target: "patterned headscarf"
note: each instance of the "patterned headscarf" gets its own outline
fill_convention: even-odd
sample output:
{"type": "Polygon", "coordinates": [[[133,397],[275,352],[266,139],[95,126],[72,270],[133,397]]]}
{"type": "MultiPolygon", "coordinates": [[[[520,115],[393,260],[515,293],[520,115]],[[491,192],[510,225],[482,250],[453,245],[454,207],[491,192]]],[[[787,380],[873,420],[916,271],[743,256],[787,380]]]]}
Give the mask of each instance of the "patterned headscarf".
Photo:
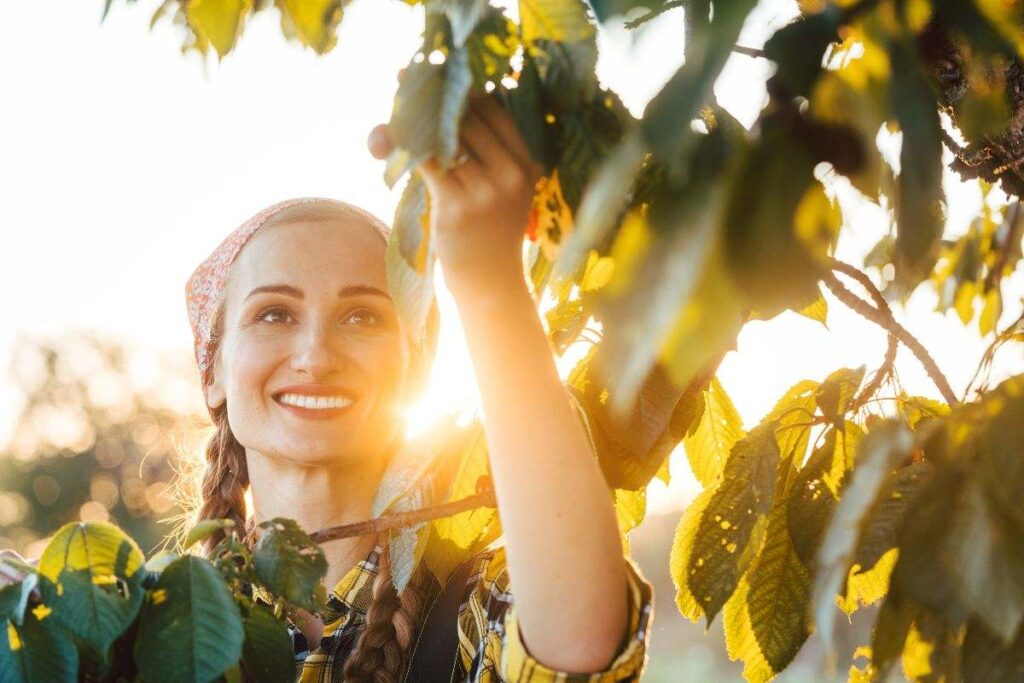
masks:
{"type": "Polygon", "coordinates": [[[224,295],[231,266],[246,243],[275,216],[284,210],[299,205],[316,203],[334,205],[351,216],[362,219],[387,239],[391,229],[376,216],[360,208],[338,200],[314,197],[306,197],[287,200],[276,203],[258,212],[225,238],[217,248],[200,264],[189,278],[186,288],[186,300],[188,315],[194,338],[194,350],[204,392],[212,381],[213,357],[212,338],[215,314],[224,295]]]}

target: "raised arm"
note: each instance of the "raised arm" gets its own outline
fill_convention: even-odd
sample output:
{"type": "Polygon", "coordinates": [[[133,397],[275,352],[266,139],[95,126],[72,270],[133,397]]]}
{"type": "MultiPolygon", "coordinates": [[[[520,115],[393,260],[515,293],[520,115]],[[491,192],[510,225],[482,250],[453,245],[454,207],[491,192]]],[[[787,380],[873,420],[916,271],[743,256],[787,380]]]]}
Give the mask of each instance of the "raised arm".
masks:
{"type": "Polygon", "coordinates": [[[470,160],[447,172],[431,160],[420,166],[431,196],[431,220],[444,277],[457,303],[480,390],[496,497],[505,537],[509,576],[524,644],[534,658],[552,669],[582,673],[602,670],[610,663],[624,637],[627,621],[627,576],[611,497],[583,426],[558,375],[553,354],[526,283],[521,256],[523,234],[540,168],[534,163],[511,118],[491,97],[472,97],[460,134],[470,160]]]}

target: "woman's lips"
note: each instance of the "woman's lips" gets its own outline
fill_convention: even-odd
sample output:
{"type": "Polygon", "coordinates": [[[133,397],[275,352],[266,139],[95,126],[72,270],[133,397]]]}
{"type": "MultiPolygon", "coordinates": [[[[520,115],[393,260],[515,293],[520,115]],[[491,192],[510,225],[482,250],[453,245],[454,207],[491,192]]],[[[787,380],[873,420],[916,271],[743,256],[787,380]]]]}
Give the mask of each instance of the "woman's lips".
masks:
{"type": "Polygon", "coordinates": [[[355,398],[351,396],[340,395],[332,396],[312,396],[307,394],[284,393],[273,396],[273,400],[286,410],[296,416],[310,420],[331,420],[347,413],[355,403],[355,398]]]}

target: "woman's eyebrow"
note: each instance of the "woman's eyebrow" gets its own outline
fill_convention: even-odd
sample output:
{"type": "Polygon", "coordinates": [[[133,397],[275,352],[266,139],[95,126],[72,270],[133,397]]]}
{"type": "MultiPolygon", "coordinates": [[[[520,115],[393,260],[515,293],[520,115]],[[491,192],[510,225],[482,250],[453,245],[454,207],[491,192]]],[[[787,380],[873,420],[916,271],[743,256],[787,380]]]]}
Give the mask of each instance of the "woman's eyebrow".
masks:
{"type": "MultiPolygon", "coordinates": [[[[300,300],[304,298],[304,293],[299,289],[293,286],[284,284],[273,284],[260,286],[255,288],[246,296],[245,301],[258,293],[278,293],[287,295],[300,300]]],[[[390,295],[386,292],[376,287],[367,285],[349,285],[340,289],[337,296],[341,298],[362,295],[373,295],[391,299],[390,295]]]]}
{"type": "Polygon", "coordinates": [[[390,300],[390,295],[385,291],[373,286],[363,285],[348,285],[339,290],[338,297],[342,298],[350,296],[367,295],[381,296],[390,300]]]}
{"type": "Polygon", "coordinates": [[[245,297],[244,301],[260,293],[280,293],[302,300],[304,296],[303,292],[299,289],[289,285],[279,284],[273,285],[265,285],[256,287],[245,297]]]}

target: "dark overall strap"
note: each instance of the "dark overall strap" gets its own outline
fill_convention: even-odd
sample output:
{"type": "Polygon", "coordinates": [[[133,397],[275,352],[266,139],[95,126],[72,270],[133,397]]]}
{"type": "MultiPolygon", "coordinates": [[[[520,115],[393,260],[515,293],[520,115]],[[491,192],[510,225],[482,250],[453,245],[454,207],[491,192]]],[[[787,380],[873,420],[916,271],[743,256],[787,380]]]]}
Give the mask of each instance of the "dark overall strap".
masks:
{"type": "Polygon", "coordinates": [[[404,683],[452,683],[459,643],[458,632],[458,610],[465,601],[468,593],[467,581],[475,563],[471,559],[462,563],[453,573],[427,613],[414,648],[404,683]]]}

